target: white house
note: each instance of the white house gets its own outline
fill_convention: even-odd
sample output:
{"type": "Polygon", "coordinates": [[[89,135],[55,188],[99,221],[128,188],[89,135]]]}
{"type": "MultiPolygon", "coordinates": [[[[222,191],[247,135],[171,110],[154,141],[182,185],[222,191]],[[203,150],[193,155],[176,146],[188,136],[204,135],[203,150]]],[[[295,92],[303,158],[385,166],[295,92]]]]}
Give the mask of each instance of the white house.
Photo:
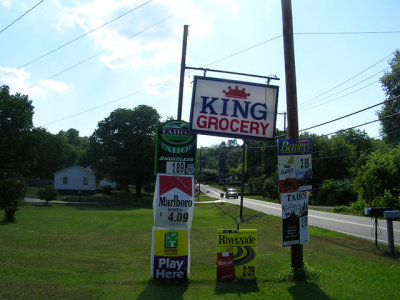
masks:
{"type": "Polygon", "coordinates": [[[75,165],[59,171],[54,173],[54,188],[61,192],[70,193],[74,193],[80,191],[85,194],[95,193],[96,189],[96,180],[95,175],[92,170],[75,165]]]}
{"type": "Polygon", "coordinates": [[[99,187],[102,188],[106,186],[110,186],[113,189],[117,188],[117,183],[106,178],[102,178],[104,179],[101,179],[99,183],[99,187]]]}

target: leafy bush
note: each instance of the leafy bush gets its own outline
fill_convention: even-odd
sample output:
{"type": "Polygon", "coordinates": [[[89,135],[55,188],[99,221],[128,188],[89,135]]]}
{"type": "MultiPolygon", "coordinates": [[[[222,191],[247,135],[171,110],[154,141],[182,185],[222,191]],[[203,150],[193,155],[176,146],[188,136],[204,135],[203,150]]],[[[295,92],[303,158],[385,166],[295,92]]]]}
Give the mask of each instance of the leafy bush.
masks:
{"type": "Polygon", "coordinates": [[[317,191],[315,199],[318,204],[331,205],[331,206],[342,205],[347,205],[351,202],[357,200],[357,195],[354,190],[352,184],[347,180],[338,180],[328,179],[324,180],[321,186],[317,191]]]}
{"type": "Polygon", "coordinates": [[[26,184],[23,180],[17,179],[13,179],[10,178],[6,179],[0,179],[0,208],[5,211],[4,220],[8,222],[15,221],[15,214],[18,209],[18,207],[23,199],[27,188],[26,184]]]}
{"type": "Polygon", "coordinates": [[[269,198],[271,199],[275,199],[279,198],[278,185],[277,179],[277,175],[275,172],[274,174],[265,179],[263,187],[264,195],[264,196],[269,198]]]}
{"type": "Polygon", "coordinates": [[[383,196],[377,198],[377,206],[384,207],[398,208],[400,205],[400,196],[397,197],[392,195],[392,194],[389,190],[385,190],[383,196]]]}
{"type": "Polygon", "coordinates": [[[336,206],[333,208],[333,212],[338,213],[348,213],[350,210],[348,206],[342,205],[340,206],[336,206]]]}
{"type": "Polygon", "coordinates": [[[106,195],[110,195],[111,193],[112,188],[111,185],[106,185],[101,188],[101,193],[106,195]]]}
{"type": "Polygon", "coordinates": [[[394,208],[399,203],[398,198],[400,194],[400,183],[399,179],[400,169],[400,146],[397,147],[389,150],[390,151],[381,150],[371,153],[368,157],[367,163],[361,167],[355,179],[356,187],[359,193],[359,200],[365,201],[369,206],[378,205],[385,203],[390,207],[394,208]]]}
{"type": "Polygon", "coordinates": [[[58,194],[57,190],[55,190],[53,186],[49,185],[47,185],[44,189],[40,189],[37,193],[38,198],[45,201],[45,205],[47,205],[49,201],[54,200],[56,199],[58,194]]]}
{"type": "Polygon", "coordinates": [[[364,210],[367,206],[367,204],[364,200],[360,199],[357,200],[357,201],[350,203],[350,211],[354,214],[358,215],[362,215],[364,214],[364,210]]]}
{"type": "Polygon", "coordinates": [[[155,190],[155,183],[150,183],[146,185],[145,184],[144,191],[148,193],[153,193],[155,190]]]}

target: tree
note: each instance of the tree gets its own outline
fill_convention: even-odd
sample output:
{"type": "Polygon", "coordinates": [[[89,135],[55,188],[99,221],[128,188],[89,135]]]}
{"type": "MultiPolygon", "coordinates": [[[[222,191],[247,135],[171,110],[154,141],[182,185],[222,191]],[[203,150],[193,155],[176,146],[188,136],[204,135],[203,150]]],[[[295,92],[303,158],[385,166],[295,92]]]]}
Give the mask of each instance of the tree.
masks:
{"type": "Polygon", "coordinates": [[[48,202],[56,199],[58,194],[57,190],[55,190],[53,186],[49,185],[44,188],[45,189],[40,189],[37,193],[38,198],[45,201],[45,205],[47,206],[48,202]]]}
{"type": "Polygon", "coordinates": [[[33,127],[32,123],[33,111],[33,107],[31,102],[26,95],[22,95],[18,93],[11,95],[7,86],[2,86],[0,89],[0,172],[0,178],[17,177],[28,171],[33,162],[32,140],[30,134],[33,127]]]}
{"type": "MultiPolygon", "coordinates": [[[[400,139],[400,97],[393,100],[386,102],[378,113],[378,115],[381,120],[381,132],[384,136],[388,143],[398,142],[400,139]]],[[[380,80],[383,88],[388,98],[388,100],[400,96],[400,51],[396,50],[393,58],[388,62],[391,68],[391,72],[386,72],[384,76],[380,80]]]]}
{"type": "Polygon", "coordinates": [[[312,137],[312,146],[313,150],[312,159],[313,183],[313,189],[318,189],[324,180],[328,179],[341,180],[350,178],[352,174],[352,170],[356,162],[356,155],[355,146],[352,145],[339,136],[333,136],[331,139],[326,136],[321,136],[304,134],[302,137],[312,137]]]}
{"type": "Polygon", "coordinates": [[[160,116],[154,108],[144,105],[140,105],[133,109],[118,109],[114,111],[106,118],[99,122],[96,130],[90,138],[90,142],[88,154],[92,158],[97,177],[106,177],[118,183],[127,190],[130,184],[136,184],[136,195],[140,198],[142,186],[147,183],[153,181],[154,160],[155,136],[160,123],[160,116]]]}
{"type": "Polygon", "coordinates": [[[42,128],[35,128],[32,132],[32,136],[35,156],[34,161],[35,163],[28,175],[43,178],[53,178],[53,173],[57,171],[77,163],[79,154],[77,149],[68,143],[67,137],[59,134],[55,135],[48,132],[42,128]]]}
{"type": "Polygon", "coordinates": [[[26,190],[26,186],[25,182],[20,179],[9,178],[5,179],[0,179],[0,209],[4,210],[4,221],[10,222],[15,220],[15,214],[18,209],[18,207],[23,199],[25,195],[26,190]]]}
{"type": "Polygon", "coordinates": [[[400,171],[400,146],[386,151],[379,150],[370,154],[367,162],[359,171],[355,180],[355,184],[358,191],[358,200],[374,206],[388,206],[395,207],[399,205],[400,187],[399,177],[400,171]]]}

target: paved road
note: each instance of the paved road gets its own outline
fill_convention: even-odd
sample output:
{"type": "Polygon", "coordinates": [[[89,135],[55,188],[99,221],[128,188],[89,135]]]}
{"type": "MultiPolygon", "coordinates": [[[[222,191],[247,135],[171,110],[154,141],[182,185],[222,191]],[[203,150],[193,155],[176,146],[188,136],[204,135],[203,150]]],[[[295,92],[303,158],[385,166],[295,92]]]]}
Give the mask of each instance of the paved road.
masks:
{"type": "MultiPolygon", "coordinates": [[[[320,211],[309,209],[309,224],[315,226],[343,233],[369,240],[374,241],[374,233],[373,228],[374,220],[369,217],[353,216],[339,214],[320,211]]],[[[243,203],[244,207],[256,210],[267,214],[281,217],[281,206],[280,204],[244,198],[243,203]]],[[[387,244],[387,233],[386,220],[378,220],[380,232],[378,236],[378,241],[387,244]]],[[[219,199],[220,197],[221,190],[205,185],[201,185],[201,191],[207,195],[219,199]]],[[[400,247],[400,222],[396,221],[393,224],[395,245],[400,247]]],[[[240,200],[232,200],[225,199],[225,201],[236,205],[240,205],[240,200]]]]}

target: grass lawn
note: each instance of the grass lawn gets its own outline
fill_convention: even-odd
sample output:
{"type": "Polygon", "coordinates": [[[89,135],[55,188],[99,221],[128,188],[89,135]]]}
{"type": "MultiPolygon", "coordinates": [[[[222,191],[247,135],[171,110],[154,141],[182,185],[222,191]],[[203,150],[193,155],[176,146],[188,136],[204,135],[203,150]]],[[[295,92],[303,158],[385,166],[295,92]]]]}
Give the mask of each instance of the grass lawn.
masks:
{"type": "Polygon", "coordinates": [[[245,223],[240,228],[254,228],[258,229],[257,270],[257,280],[238,282],[216,282],[216,229],[234,229],[239,207],[226,204],[201,204],[196,206],[191,233],[191,272],[189,282],[151,282],[150,275],[151,232],[153,220],[151,199],[123,206],[81,205],[77,206],[52,204],[46,207],[41,204],[29,204],[20,208],[15,223],[0,223],[0,299],[294,299],[400,299],[400,258],[387,255],[386,247],[375,248],[372,243],[322,229],[310,227],[310,242],[304,245],[307,280],[297,281],[292,280],[290,269],[290,248],[281,246],[281,220],[276,217],[268,216],[244,208],[245,223]]]}

